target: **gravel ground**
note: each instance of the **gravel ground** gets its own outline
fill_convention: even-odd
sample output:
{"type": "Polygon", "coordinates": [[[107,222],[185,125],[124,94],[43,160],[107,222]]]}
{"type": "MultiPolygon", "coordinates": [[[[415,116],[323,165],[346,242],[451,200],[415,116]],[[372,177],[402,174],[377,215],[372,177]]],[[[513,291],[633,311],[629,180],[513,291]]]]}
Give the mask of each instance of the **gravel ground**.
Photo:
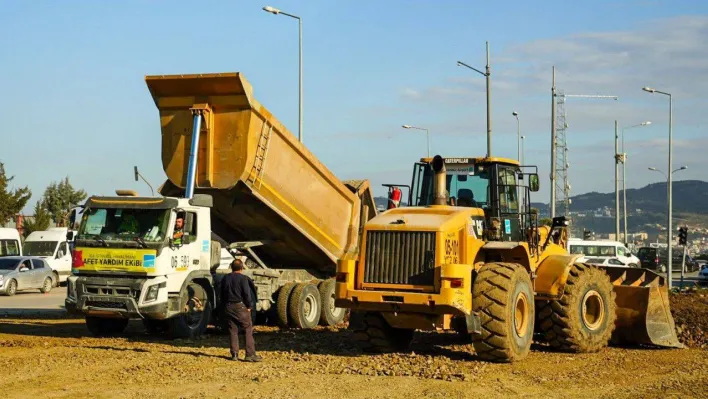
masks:
{"type": "MultiPolygon", "coordinates": [[[[708,351],[699,347],[680,350],[609,348],[599,353],[582,355],[553,352],[546,347],[535,344],[529,358],[514,364],[494,364],[477,361],[469,345],[455,334],[417,333],[411,353],[378,355],[363,354],[352,342],[348,330],[333,328],[321,328],[305,331],[283,331],[270,327],[257,327],[256,338],[257,348],[266,361],[259,364],[228,361],[228,337],[213,332],[196,341],[170,340],[145,335],[140,323],[133,322],[121,337],[97,339],[90,336],[82,320],[65,318],[43,319],[26,317],[22,319],[0,318],[0,367],[3,371],[0,386],[3,397],[71,397],[84,396],[102,398],[184,397],[189,398],[217,397],[322,398],[344,397],[363,398],[424,398],[502,397],[515,396],[565,398],[570,397],[644,398],[675,397],[708,397],[708,351]]],[[[678,326],[691,334],[695,342],[704,342],[706,327],[699,332],[687,323],[706,319],[705,298],[694,294],[686,297],[671,296],[678,326]]]]}

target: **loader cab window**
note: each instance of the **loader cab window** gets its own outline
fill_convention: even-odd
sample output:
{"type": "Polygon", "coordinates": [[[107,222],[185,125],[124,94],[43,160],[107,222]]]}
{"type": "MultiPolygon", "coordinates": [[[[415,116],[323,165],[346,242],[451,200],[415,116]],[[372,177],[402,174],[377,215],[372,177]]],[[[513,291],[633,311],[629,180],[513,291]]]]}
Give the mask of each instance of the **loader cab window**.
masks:
{"type": "Polygon", "coordinates": [[[487,208],[488,204],[489,175],[486,171],[482,171],[478,174],[471,173],[463,174],[448,174],[446,178],[447,183],[448,197],[455,200],[455,205],[464,207],[487,208]]]}
{"type": "Polygon", "coordinates": [[[500,166],[498,169],[498,184],[500,213],[504,214],[511,213],[517,213],[519,209],[519,205],[517,191],[517,185],[516,172],[513,168],[500,166]]]}

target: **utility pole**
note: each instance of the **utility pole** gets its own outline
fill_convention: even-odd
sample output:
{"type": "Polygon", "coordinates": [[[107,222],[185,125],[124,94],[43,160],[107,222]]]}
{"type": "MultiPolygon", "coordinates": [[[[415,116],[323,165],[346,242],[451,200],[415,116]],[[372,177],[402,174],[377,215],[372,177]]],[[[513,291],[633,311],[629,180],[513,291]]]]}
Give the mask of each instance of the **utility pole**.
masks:
{"type": "Polygon", "coordinates": [[[491,93],[490,76],[491,72],[490,67],[490,58],[489,43],[487,40],[486,45],[486,60],[487,58],[486,67],[486,90],[487,112],[487,157],[491,157],[492,153],[491,149],[492,147],[491,142],[492,138],[491,111],[491,93]]]}
{"type": "Polygon", "coordinates": [[[615,170],[614,172],[615,176],[614,180],[615,184],[615,206],[616,210],[615,219],[615,223],[616,241],[620,241],[620,213],[619,190],[619,162],[620,160],[619,147],[618,123],[616,119],[614,122],[614,133],[615,137],[614,141],[615,149],[614,155],[615,161],[615,170]]]}
{"type": "Polygon", "coordinates": [[[552,67],[552,101],[551,124],[551,155],[550,188],[551,192],[550,199],[550,208],[551,218],[555,218],[556,214],[556,191],[555,187],[556,183],[556,126],[556,110],[555,101],[556,97],[555,76],[555,66],[552,67]]]}

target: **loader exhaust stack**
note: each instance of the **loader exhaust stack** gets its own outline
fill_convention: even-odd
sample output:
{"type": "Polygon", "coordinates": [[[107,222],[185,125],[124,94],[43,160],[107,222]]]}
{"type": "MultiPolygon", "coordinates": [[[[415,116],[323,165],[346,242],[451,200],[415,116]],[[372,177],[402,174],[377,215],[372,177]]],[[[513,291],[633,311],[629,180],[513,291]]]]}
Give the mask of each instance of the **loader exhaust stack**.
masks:
{"type": "Polygon", "coordinates": [[[435,174],[434,187],[434,205],[446,205],[447,201],[446,186],[446,171],[444,159],[440,155],[436,155],[433,159],[432,163],[432,167],[435,174]]]}

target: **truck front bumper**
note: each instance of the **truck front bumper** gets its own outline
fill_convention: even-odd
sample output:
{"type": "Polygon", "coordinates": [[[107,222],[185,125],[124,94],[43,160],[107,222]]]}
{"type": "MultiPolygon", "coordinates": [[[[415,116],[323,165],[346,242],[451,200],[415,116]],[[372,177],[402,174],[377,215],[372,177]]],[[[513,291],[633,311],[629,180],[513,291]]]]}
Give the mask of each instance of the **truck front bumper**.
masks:
{"type": "Polygon", "coordinates": [[[69,313],[103,317],[165,319],[171,316],[166,295],[158,295],[158,299],[149,303],[140,305],[140,301],[144,299],[146,289],[154,283],[160,284],[162,282],[145,279],[127,279],[96,277],[71,277],[67,283],[67,297],[65,301],[65,308],[69,313]]]}

